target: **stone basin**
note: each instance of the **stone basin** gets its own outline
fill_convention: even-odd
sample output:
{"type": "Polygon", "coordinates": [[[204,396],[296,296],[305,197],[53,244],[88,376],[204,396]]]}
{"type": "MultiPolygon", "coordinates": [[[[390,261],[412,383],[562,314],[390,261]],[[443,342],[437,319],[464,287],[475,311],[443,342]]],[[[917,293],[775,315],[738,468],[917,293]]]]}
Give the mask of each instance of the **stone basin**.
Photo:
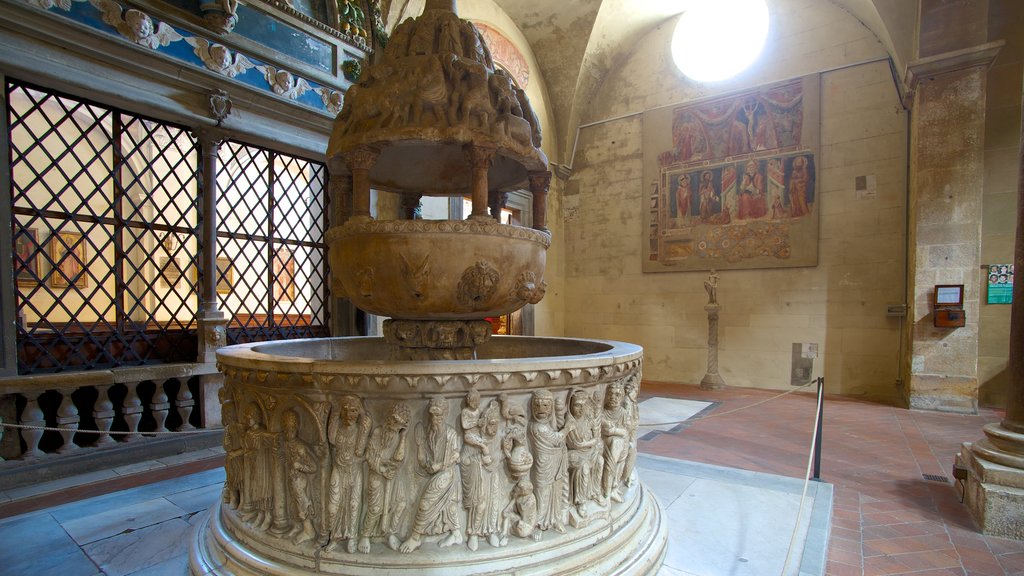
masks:
{"type": "Polygon", "coordinates": [[[349,270],[353,273],[334,275],[334,293],[347,296],[359,308],[378,315],[405,320],[467,320],[501,316],[519,309],[528,303],[537,303],[545,295],[544,270],[551,235],[533,229],[501,224],[489,218],[456,221],[406,220],[379,221],[353,218],[341,226],[330,229],[326,234],[332,270],[349,270]]]}
{"type": "Polygon", "coordinates": [[[224,497],[202,521],[190,551],[191,574],[338,574],[361,575],[592,574],[653,575],[660,565],[667,545],[666,527],[655,499],[635,477],[636,394],[641,376],[642,347],[627,343],[586,339],[497,336],[478,346],[472,360],[391,361],[388,343],[373,337],[316,339],[244,344],[217,350],[219,366],[225,376],[223,403],[227,478],[224,497]],[[338,421],[354,406],[368,447],[351,459],[338,421]],[[397,463],[393,481],[398,487],[380,500],[380,475],[375,481],[371,466],[385,455],[397,463]],[[400,433],[409,446],[383,453],[377,440],[398,414],[405,414],[400,433]],[[347,486],[360,498],[347,529],[333,497],[335,486],[347,486]],[[597,452],[578,451],[567,437],[574,428],[595,435],[597,452]],[[449,447],[439,452],[423,451],[438,436],[425,433],[438,423],[436,409],[442,410],[442,435],[449,447]],[[429,465],[429,454],[452,453],[450,475],[429,465]],[[390,522],[371,522],[373,501],[391,507],[390,522]],[[625,434],[619,441],[603,432],[613,425],[617,417],[625,434]],[[271,500],[259,505],[260,486],[275,486],[271,500]],[[602,460],[580,460],[582,453],[605,455],[602,460]],[[482,445],[489,446],[484,467],[479,459],[482,445]],[[548,416],[538,407],[539,399],[547,398],[548,416]]]}

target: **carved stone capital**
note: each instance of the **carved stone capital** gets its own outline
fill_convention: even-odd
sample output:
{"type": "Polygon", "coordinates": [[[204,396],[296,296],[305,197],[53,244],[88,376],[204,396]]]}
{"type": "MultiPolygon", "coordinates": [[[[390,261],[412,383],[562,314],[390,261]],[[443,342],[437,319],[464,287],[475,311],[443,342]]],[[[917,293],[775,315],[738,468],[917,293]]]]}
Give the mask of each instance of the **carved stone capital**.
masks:
{"type": "Polygon", "coordinates": [[[533,194],[542,193],[548,193],[552,176],[551,171],[530,171],[528,175],[530,190],[533,194]]]}
{"type": "Polygon", "coordinates": [[[486,170],[490,165],[496,153],[496,148],[492,147],[482,146],[474,144],[466,144],[463,149],[468,160],[471,166],[474,171],[481,170],[486,170]]]}
{"type": "Polygon", "coordinates": [[[368,146],[359,146],[345,154],[345,158],[346,164],[351,172],[362,171],[368,171],[372,168],[380,154],[378,149],[368,146]]]}

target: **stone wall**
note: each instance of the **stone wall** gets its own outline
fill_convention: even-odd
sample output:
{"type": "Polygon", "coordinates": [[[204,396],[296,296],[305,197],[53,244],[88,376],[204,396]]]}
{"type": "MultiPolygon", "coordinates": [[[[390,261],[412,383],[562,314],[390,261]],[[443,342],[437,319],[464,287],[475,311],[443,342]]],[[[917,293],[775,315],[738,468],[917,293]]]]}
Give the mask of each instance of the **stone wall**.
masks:
{"type": "MultiPolygon", "coordinates": [[[[981,262],[985,264],[1012,262],[1016,221],[1017,161],[1021,115],[1022,57],[1024,53],[1024,37],[1013,31],[1024,19],[1024,4],[1010,0],[991,3],[989,10],[989,39],[1004,39],[1006,43],[988,74],[987,109],[985,135],[985,184],[983,198],[981,262]]],[[[979,403],[984,406],[1003,406],[1010,376],[1008,370],[1010,305],[986,305],[985,289],[982,285],[979,319],[978,366],[979,403]]]]}
{"type": "Polygon", "coordinates": [[[898,398],[901,319],[886,317],[886,305],[904,301],[907,122],[883,47],[857,20],[829,3],[789,0],[771,3],[772,21],[767,48],[748,73],[717,84],[697,84],[682,77],[670,61],[669,44],[675,20],[664,24],[637,42],[635,50],[604,83],[583,119],[583,124],[634,114],[581,130],[572,178],[566,184],[562,213],[565,225],[566,335],[624,340],[645,346],[646,380],[696,384],[705,371],[707,327],[703,282],[706,272],[641,274],[642,210],[642,112],[814,73],[821,73],[821,146],[818,152],[821,225],[818,267],[720,272],[720,372],[728,385],[780,388],[789,387],[791,346],[795,342],[818,342],[821,356],[815,363],[814,376],[825,375],[828,391],[893,401],[898,398]],[[858,193],[854,184],[860,175],[875,185],[858,193]]]}

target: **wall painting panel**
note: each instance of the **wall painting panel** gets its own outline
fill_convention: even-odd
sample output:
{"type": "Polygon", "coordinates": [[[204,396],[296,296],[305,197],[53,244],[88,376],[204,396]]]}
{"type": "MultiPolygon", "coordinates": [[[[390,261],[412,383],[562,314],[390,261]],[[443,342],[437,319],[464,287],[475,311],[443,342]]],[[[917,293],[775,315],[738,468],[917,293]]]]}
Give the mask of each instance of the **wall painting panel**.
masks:
{"type": "Polygon", "coordinates": [[[644,115],[644,179],[648,187],[645,196],[644,272],[813,266],[817,265],[819,213],[816,155],[819,119],[818,77],[812,76],[710,101],[651,110],[644,115]]]}

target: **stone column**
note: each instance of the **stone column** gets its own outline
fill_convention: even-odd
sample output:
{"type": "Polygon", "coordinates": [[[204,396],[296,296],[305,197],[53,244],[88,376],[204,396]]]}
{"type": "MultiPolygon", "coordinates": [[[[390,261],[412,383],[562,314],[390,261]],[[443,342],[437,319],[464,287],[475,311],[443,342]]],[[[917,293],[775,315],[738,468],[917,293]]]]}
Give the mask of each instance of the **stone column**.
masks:
{"type": "Polygon", "coordinates": [[[984,23],[988,10],[976,5],[976,12],[952,13],[937,9],[929,14],[922,5],[921,58],[908,65],[907,80],[912,108],[910,175],[911,190],[908,234],[912,244],[908,254],[908,300],[913,322],[909,323],[910,360],[904,393],[907,404],[912,408],[967,413],[977,412],[978,380],[977,368],[982,200],[984,173],[984,136],[987,70],[1002,43],[971,44],[986,39],[983,25],[979,35],[971,25],[977,17],[984,23]],[[966,326],[958,328],[938,328],[933,325],[934,287],[941,284],[963,284],[966,326]],[[961,25],[966,33],[957,34],[961,25]]]}
{"type": "Polygon", "coordinates": [[[379,156],[379,152],[367,146],[360,146],[346,155],[346,161],[352,176],[352,190],[353,198],[352,217],[360,218],[370,218],[370,184],[369,173],[379,156]]]}
{"type": "Polygon", "coordinates": [[[471,166],[471,184],[472,210],[470,218],[488,218],[488,175],[490,164],[496,152],[495,148],[479,146],[470,143],[464,149],[471,166]]]}
{"type": "Polygon", "coordinates": [[[718,315],[720,307],[717,303],[705,305],[705,309],[708,314],[708,324],[709,328],[708,343],[708,348],[707,371],[700,384],[700,388],[706,390],[719,390],[725,388],[725,383],[718,371],[718,315]]]}
{"type": "MultiPolygon", "coordinates": [[[[201,244],[203,248],[200,255],[204,272],[201,288],[201,305],[197,320],[199,328],[197,361],[201,363],[216,363],[216,349],[226,345],[226,325],[228,320],[220,309],[216,290],[218,271],[216,262],[217,244],[217,215],[216,206],[219,193],[216,180],[220,140],[219,136],[204,130],[199,136],[202,153],[202,204],[203,220],[201,244]]],[[[221,426],[220,404],[216,400],[223,383],[223,376],[218,373],[199,376],[203,410],[200,422],[205,429],[221,426]]],[[[188,385],[182,381],[182,386],[188,385]]]]}
{"type": "MultiPolygon", "coordinates": [[[[1005,417],[1001,423],[986,425],[983,429],[986,438],[974,443],[964,443],[955,465],[954,474],[964,482],[964,501],[985,534],[1024,539],[1024,355],[1018,352],[1024,349],[1024,281],[1018,281],[1014,284],[1011,315],[1009,368],[1010,378],[1005,417]]],[[[1023,120],[1020,139],[1017,223],[1014,263],[1015,270],[1021,270],[1024,265],[1024,219],[1020,216],[1024,211],[1024,122],[1023,120]]]]}
{"type": "Polygon", "coordinates": [[[545,232],[550,232],[546,225],[546,216],[547,196],[551,179],[551,171],[543,171],[541,172],[530,172],[528,176],[529,178],[530,190],[533,196],[533,228],[545,232]]]}

